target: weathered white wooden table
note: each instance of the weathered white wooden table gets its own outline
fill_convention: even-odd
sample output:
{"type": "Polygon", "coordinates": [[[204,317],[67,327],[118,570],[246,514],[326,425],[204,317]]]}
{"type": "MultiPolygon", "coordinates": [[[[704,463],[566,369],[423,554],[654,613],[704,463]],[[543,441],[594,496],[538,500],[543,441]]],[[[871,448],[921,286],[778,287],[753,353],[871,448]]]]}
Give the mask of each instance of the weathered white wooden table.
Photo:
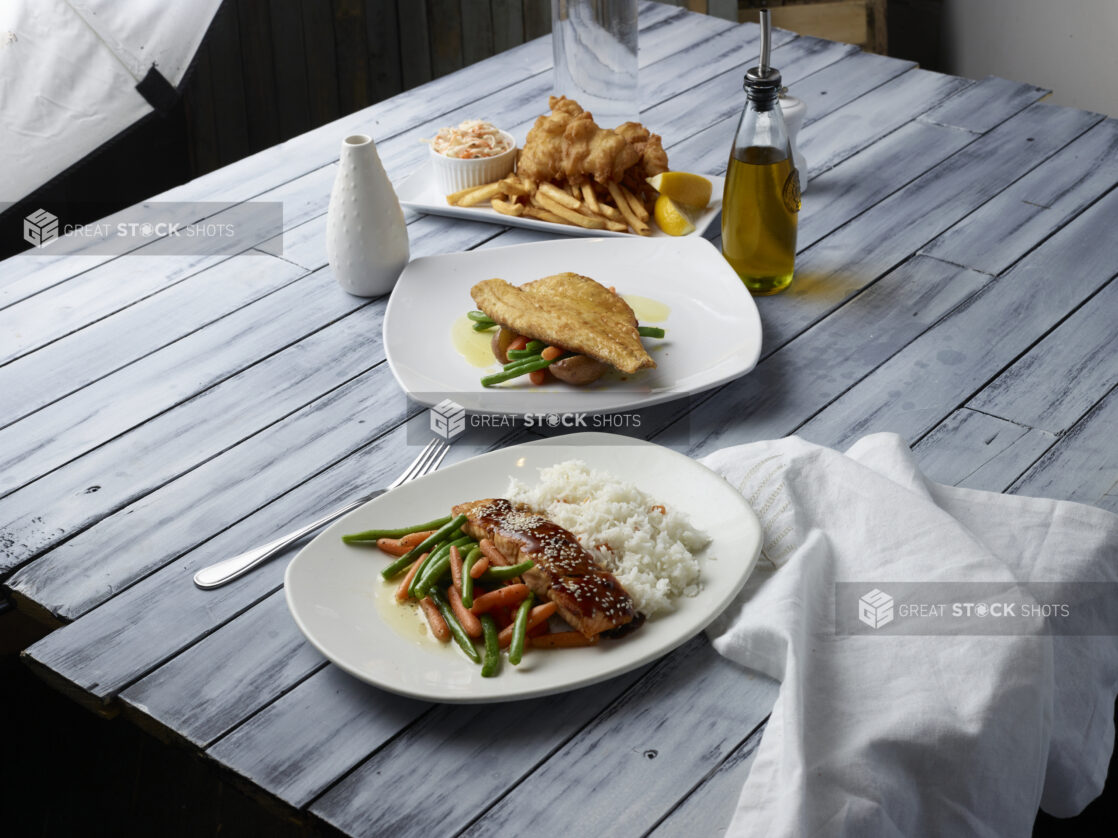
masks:
{"type": "MultiPolygon", "coordinates": [[[[158,196],[162,200],[283,201],[286,230],[282,258],[254,249],[232,256],[22,256],[0,263],[0,573],[11,602],[59,627],[25,652],[28,664],[75,699],[106,714],[118,712],[228,768],[229,775],[297,814],[356,835],[521,834],[526,824],[551,823],[572,835],[711,835],[727,822],[777,687],[722,660],[700,636],[659,662],[597,686],[552,698],[494,706],[442,706],[398,697],[359,683],[330,665],[303,640],[284,606],[282,557],[223,589],[203,593],[191,584],[192,573],[390,480],[417,452],[405,442],[406,426],[427,420],[399,391],[385,363],[380,334],[385,302],[342,294],[324,261],[324,218],[340,137],[357,130],[373,134],[392,179],[400,182],[425,159],[420,137],[474,115],[523,131],[544,108],[551,84],[551,45],[546,37],[477,64],[158,196]]],[[[838,447],[871,430],[896,430],[913,444],[929,474],[947,483],[1073,499],[1118,509],[1116,316],[1118,123],[1101,115],[1040,104],[1044,90],[992,77],[975,83],[839,44],[780,32],[774,63],[811,111],[800,140],[812,173],[801,220],[796,281],[785,295],[758,300],[765,332],[763,360],[751,375],[671,410],[646,436],[697,456],[729,444],[796,433],[838,447]]],[[[665,138],[673,168],[721,173],[742,101],[742,72],[756,55],[757,29],[645,2],[640,17],[642,119],[665,138]]],[[[539,239],[489,225],[409,215],[413,257],[539,239]]],[[[451,459],[470,457],[480,445],[454,445],[451,459]]]]}

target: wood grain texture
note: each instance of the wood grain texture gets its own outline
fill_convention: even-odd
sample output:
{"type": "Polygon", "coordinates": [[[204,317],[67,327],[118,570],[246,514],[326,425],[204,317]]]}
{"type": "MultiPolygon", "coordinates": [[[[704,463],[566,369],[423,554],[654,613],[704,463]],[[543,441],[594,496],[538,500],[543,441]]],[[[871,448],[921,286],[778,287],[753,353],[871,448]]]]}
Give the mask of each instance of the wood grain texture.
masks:
{"type": "Polygon", "coordinates": [[[913,449],[922,471],[931,479],[944,484],[1002,493],[1057,440],[1054,435],[1033,429],[968,408],[963,408],[952,413],[916,444],[913,449]]]}
{"type": "Polygon", "coordinates": [[[801,433],[814,441],[840,447],[857,437],[875,430],[891,430],[914,442],[980,389],[1046,332],[1118,273],[1118,255],[1094,244],[1104,239],[1118,209],[1118,192],[1111,193],[1026,257],[1009,272],[989,283],[984,291],[898,353],[805,426],[801,433]],[[1059,272],[1065,281],[1051,283],[1052,274],[1059,272]],[[1074,261],[1078,269],[1068,272],[1065,267],[1074,261]]]}
{"type": "Polygon", "coordinates": [[[788,435],[957,307],[985,287],[987,276],[918,256],[906,262],[813,327],[779,348],[773,344],[753,373],[732,383],[702,403],[703,422],[686,421],[655,439],[675,447],[684,446],[693,457],[730,445],[788,435]]]}
{"type": "Polygon", "coordinates": [[[298,685],[209,748],[207,755],[239,776],[292,806],[304,806],[325,791],[330,785],[435,707],[428,703],[396,695],[367,685],[330,664],[298,685]]]}
{"type": "Polygon", "coordinates": [[[236,617],[121,694],[123,705],[146,726],[153,720],[174,737],[180,737],[202,748],[261,708],[271,703],[293,685],[320,668],[327,662],[306,640],[289,614],[283,591],[276,591],[257,606],[236,617]]]}
{"type": "Polygon", "coordinates": [[[0,426],[5,426],[237,310],[303,276],[305,271],[277,258],[260,253],[233,257],[200,274],[195,283],[180,283],[52,343],[27,356],[0,367],[0,392],[5,393],[5,404],[0,419],[0,426]]]}
{"type": "MultiPolygon", "coordinates": [[[[797,256],[796,280],[784,294],[764,300],[762,313],[770,340],[784,341],[833,309],[836,305],[907,258],[911,254],[1099,121],[1097,115],[1034,104],[927,172],[797,256]]],[[[830,117],[810,126],[818,131],[830,117]]],[[[832,126],[840,137],[841,121],[832,126]]],[[[843,116],[845,108],[833,116],[843,116]]]]}
{"type": "MultiPolygon", "coordinates": [[[[1058,435],[1069,429],[1094,405],[1118,383],[1118,370],[1113,360],[1118,356],[1118,283],[1111,281],[1035,345],[1030,350],[967,403],[969,407],[1058,435]]],[[[1113,271],[1118,275],[1118,257],[1112,264],[1113,271]]],[[[1063,281],[1055,276],[1049,281],[1063,281]]]]}
{"type": "Polygon", "coordinates": [[[996,275],[1002,272],[1037,244],[1059,229],[1118,183],[1118,120],[1107,118],[981,207],[973,216],[947,230],[923,248],[920,252],[996,275]]]}
{"type": "MultiPolygon", "coordinates": [[[[733,751],[768,714],[777,693],[775,682],[739,667],[718,655],[702,635],[675,652],[575,736],[530,775],[519,782],[464,833],[469,836],[509,834],[515,830],[525,808],[556,813],[575,834],[622,836],[642,834],[658,822],[692,787],[680,778],[699,778],[733,751]],[[680,724],[680,713],[692,719],[703,719],[702,724],[680,724]],[[592,766],[594,770],[572,771],[573,766],[592,766]]],[[[329,806],[329,795],[311,809],[318,815],[329,806]]],[[[338,790],[349,787],[353,778],[345,779],[338,790]]]]}
{"type": "Polygon", "coordinates": [[[669,838],[674,835],[683,838],[699,835],[722,835],[730,824],[737,802],[754,760],[765,727],[762,723],[735,749],[702,779],[698,787],[693,790],[648,833],[655,838],[669,838]]]}
{"type": "Polygon", "coordinates": [[[1115,430],[1118,426],[1118,390],[1112,389],[1085,417],[1059,439],[1009,490],[1017,494],[1066,499],[1094,505],[1118,513],[1118,448],[1115,444],[1115,430]]]}
{"type": "Polygon", "coordinates": [[[919,118],[923,121],[959,128],[976,133],[986,133],[1026,107],[1041,99],[1050,92],[1042,88],[992,76],[987,76],[960,94],[928,111],[919,118]]]}

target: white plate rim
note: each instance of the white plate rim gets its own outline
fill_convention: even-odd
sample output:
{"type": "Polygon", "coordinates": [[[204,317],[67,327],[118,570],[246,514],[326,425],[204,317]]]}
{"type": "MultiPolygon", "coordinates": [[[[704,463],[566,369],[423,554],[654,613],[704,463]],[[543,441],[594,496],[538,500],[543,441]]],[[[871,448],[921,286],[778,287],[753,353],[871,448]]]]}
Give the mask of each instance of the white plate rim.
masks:
{"type": "MultiPolygon", "coordinates": [[[[682,597],[675,613],[663,621],[685,614],[685,630],[673,633],[650,649],[628,655],[623,644],[608,666],[592,667],[576,679],[516,681],[518,674],[505,662],[501,675],[492,679],[476,679],[480,685],[494,685],[495,689],[468,693],[449,693],[415,688],[357,667],[320,639],[312,621],[301,609],[298,575],[304,565],[315,561],[324,543],[340,544],[340,534],[355,526],[348,522],[361,517],[393,493],[374,499],[336,521],[302,549],[288,564],[284,578],[285,601],[295,622],[306,639],[332,663],[355,678],[389,692],[420,700],[459,704],[492,703],[533,698],[570,691],[617,677],[669,654],[708,627],[738,596],[758,563],[764,535],[758,517],[744,497],[722,477],[686,455],[649,441],[624,439],[623,446],[657,450],[659,456],[705,473],[703,480],[711,480],[737,508],[750,541],[735,551],[734,560],[745,558],[732,583],[712,592],[708,584],[693,601],[682,597]]],[[[405,485],[417,491],[424,485],[490,461],[500,462],[529,449],[555,449],[553,462],[579,458],[579,453],[610,445],[617,446],[619,438],[611,434],[588,432],[523,443],[473,457],[405,485]]],[[[408,642],[382,621],[382,633],[402,644],[408,642]]],[[[638,631],[646,632],[658,622],[652,619],[638,631]]],[[[461,656],[458,667],[475,667],[461,656]]],[[[719,533],[710,533],[713,547],[719,543],[719,533]]],[[[730,556],[717,556],[718,561],[730,561],[730,556]]],[[[712,563],[704,558],[704,570],[712,563]]],[[[563,649],[562,654],[580,651],[563,649]]],[[[683,510],[693,519],[692,510],[683,510]]]]}

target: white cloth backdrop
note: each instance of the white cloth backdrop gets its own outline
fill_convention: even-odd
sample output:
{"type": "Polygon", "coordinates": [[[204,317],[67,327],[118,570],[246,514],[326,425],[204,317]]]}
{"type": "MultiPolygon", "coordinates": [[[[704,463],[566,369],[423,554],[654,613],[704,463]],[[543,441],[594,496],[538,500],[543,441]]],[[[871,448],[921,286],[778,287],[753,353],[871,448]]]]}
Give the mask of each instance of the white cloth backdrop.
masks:
{"type": "Polygon", "coordinates": [[[3,0],[0,4],[0,202],[17,202],[153,110],[136,88],[153,64],[174,87],[181,82],[221,0],[3,0]]]}
{"type": "MultiPolygon", "coordinates": [[[[835,583],[940,582],[1090,582],[1091,597],[1108,596],[1118,579],[1118,516],[1081,504],[951,488],[925,479],[903,440],[891,433],[865,437],[844,454],[794,438],[745,445],[717,452],[702,461],[741,491],[757,511],[766,533],[762,557],[741,598],[708,630],[717,651],[782,683],[729,832],[730,836],[1030,836],[1038,806],[1059,817],[1074,815],[1101,792],[1114,742],[1113,710],[1118,684],[1118,624],[1102,626],[1111,636],[870,636],[835,632],[835,583]]],[[[1111,607],[1104,618],[1118,623],[1111,607]]]]}

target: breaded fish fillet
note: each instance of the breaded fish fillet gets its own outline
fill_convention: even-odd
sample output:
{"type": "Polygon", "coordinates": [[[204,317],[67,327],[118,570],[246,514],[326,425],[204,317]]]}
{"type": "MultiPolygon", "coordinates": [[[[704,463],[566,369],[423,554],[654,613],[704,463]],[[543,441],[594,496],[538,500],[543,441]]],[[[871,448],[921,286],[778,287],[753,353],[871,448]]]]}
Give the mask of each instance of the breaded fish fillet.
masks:
{"type": "Polygon", "coordinates": [[[529,282],[519,287],[497,278],[481,281],[470,290],[477,307],[497,323],[527,337],[602,361],[626,373],[657,366],[640,341],[635,314],[623,299],[591,278],[568,272],[529,282]]]}
{"type": "Polygon", "coordinates": [[[456,505],[453,514],[468,516],[462,531],[479,540],[487,537],[514,564],[530,558],[536,565],[522,575],[525,583],[538,596],[556,603],[558,614],[576,630],[590,639],[604,632],[620,634],[637,627],[644,621],[644,615],[638,612],[630,596],[614,576],[599,565],[572,533],[523,506],[502,498],[489,498],[456,505]]]}

